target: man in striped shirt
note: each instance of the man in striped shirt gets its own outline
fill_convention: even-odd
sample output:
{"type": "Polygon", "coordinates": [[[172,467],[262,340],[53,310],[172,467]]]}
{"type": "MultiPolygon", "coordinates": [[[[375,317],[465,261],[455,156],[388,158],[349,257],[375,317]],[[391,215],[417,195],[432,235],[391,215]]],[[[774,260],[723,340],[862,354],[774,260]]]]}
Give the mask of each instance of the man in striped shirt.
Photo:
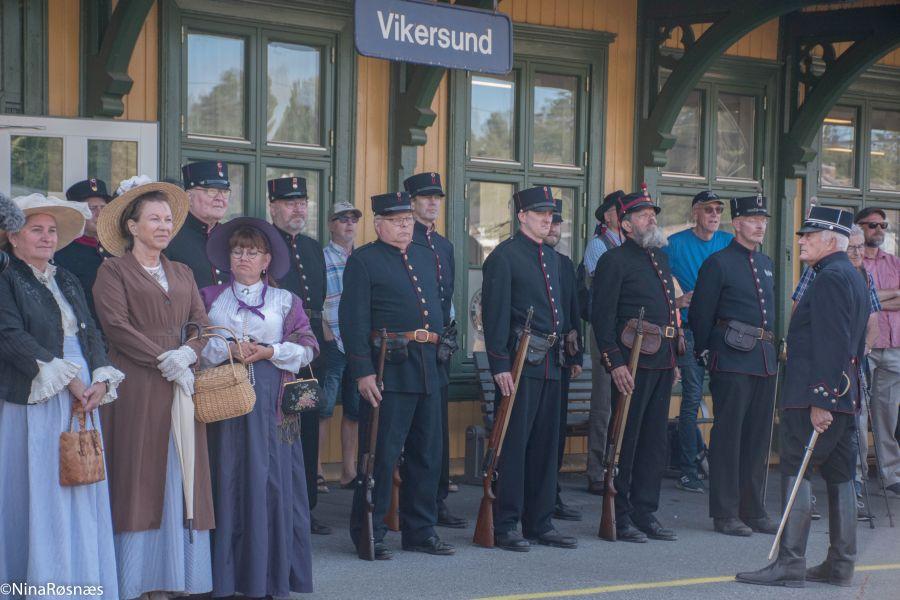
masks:
{"type": "MultiPolygon", "coordinates": [[[[319,457],[323,455],[327,446],[328,422],[332,416],[339,393],[342,401],[341,438],[342,460],[341,487],[347,488],[352,487],[356,476],[359,398],[356,383],[350,376],[346,366],[345,352],[339,328],[338,311],[343,289],[343,275],[347,260],[352,250],[361,212],[348,202],[338,202],[332,208],[329,218],[329,229],[331,233],[331,240],[323,249],[326,271],[326,295],[323,308],[324,333],[325,341],[322,351],[326,356],[326,371],[323,378],[319,430],[319,457]]],[[[323,476],[321,461],[318,466],[319,477],[323,476]]]]}

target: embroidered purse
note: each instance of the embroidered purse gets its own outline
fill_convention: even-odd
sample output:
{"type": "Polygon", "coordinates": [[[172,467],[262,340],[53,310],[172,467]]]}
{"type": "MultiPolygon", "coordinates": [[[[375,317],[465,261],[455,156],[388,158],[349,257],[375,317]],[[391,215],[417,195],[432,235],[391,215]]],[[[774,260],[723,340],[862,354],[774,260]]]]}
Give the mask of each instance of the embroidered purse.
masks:
{"type": "Polygon", "coordinates": [[[294,415],[316,409],[318,406],[320,394],[320,389],[318,381],[315,377],[311,366],[309,366],[310,378],[306,379],[301,378],[291,382],[286,382],[283,386],[281,403],[282,413],[285,415],[294,415]]]}

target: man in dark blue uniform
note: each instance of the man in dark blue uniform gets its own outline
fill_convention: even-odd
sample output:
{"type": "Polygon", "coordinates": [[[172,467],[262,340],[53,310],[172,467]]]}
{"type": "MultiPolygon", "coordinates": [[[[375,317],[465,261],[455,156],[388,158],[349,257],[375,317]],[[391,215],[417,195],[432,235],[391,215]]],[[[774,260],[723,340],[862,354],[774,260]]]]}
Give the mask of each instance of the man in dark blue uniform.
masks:
{"type": "MultiPolygon", "coordinates": [[[[406,453],[402,471],[403,485],[400,491],[400,518],[403,549],[438,555],[454,554],[454,548],[440,540],[434,529],[437,521],[436,499],[441,459],[441,389],[446,383],[446,370],[438,363],[437,352],[444,320],[433,252],[428,248],[411,243],[414,219],[408,193],[399,192],[371,197],[378,240],[356,249],[349,257],[344,274],[344,290],[339,309],[339,321],[351,375],[356,380],[360,396],[360,450],[364,451],[370,423],[371,406],[380,406],[374,467],[373,516],[376,560],[390,559],[393,555],[384,542],[387,527],[384,521],[390,503],[393,470],[402,450],[406,453]],[[382,389],[375,383],[382,329],[388,337],[382,389]]],[[[364,487],[358,482],[351,515],[350,532],[355,545],[366,535],[362,530],[364,487]]]]}
{"type": "MultiPolygon", "coordinates": [[[[568,410],[568,396],[571,378],[576,378],[581,374],[583,361],[582,340],[580,334],[580,310],[576,290],[576,276],[574,264],[569,256],[557,251],[560,268],[560,284],[562,291],[563,305],[565,309],[566,323],[563,328],[565,335],[561,341],[564,354],[564,366],[561,372],[561,392],[559,434],[557,449],[557,466],[558,478],[562,467],[565,451],[568,410]]],[[[556,199],[550,232],[545,239],[545,244],[556,249],[561,239],[563,218],[562,212],[563,200],[556,199]]],[[[553,517],[563,520],[580,521],[582,517],[580,511],[564,503],[561,496],[561,486],[557,480],[557,492],[553,517]]]]}
{"type": "Polygon", "coordinates": [[[549,185],[518,191],[513,197],[520,229],[510,238],[500,243],[485,260],[483,268],[482,307],[485,343],[490,367],[496,386],[495,403],[513,391],[512,366],[518,339],[529,309],[533,307],[531,351],[520,378],[498,467],[498,479],[495,485],[494,524],[496,547],[515,551],[529,551],[529,539],[544,545],[567,548],[577,547],[577,541],[556,531],[551,521],[554,510],[557,478],[557,453],[561,366],[560,345],[567,320],[560,281],[559,255],[543,243],[550,230],[555,203],[549,185]],[[521,519],[522,535],[516,528],[521,519]]]}
{"type": "Polygon", "coordinates": [[[452,243],[436,231],[435,224],[440,212],[441,202],[445,196],[439,174],[434,172],[413,175],[404,181],[404,187],[410,196],[415,220],[412,242],[425,246],[432,251],[441,299],[445,333],[442,340],[443,349],[439,354],[439,359],[448,376],[448,384],[441,388],[442,408],[442,464],[437,497],[438,525],[453,528],[464,528],[468,525],[466,520],[451,513],[446,504],[450,484],[449,461],[450,448],[449,437],[448,399],[450,359],[454,350],[458,347],[453,305],[455,266],[452,243]]]}
{"type": "Polygon", "coordinates": [[[73,184],[66,192],[66,197],[69,201],[84,202],[91,211],[92,217],[86,221],[83,235],[54,255],[54,262],[76,275],[83,288],[91,313],[96,321],[92,291],[98,270],[104,259],[103,251],[97,238],[97,219],[101,211],[111,198],[104,181],[96,178],[91,178],[73,184]]]}
{"type": "Polygon", "coordinates": [[[726,248],[712,254],[702,264],[694,290],[688,320],[694,336],[694,350],[700,362],[708,368],[715,416],[710,445],[710,496],[709,509],[716,531],[728,535],[749,537],[754,531],[774,534],[779,526],[767,516],[763,494],[771,423],[775,398],[776,353],[773,330],[775,309],[773,266],[771,259],[757,250],[765,235],[769,217],[766,197],[759,195],[732,199],[730,205],[735,237],[726,248]]]}
{"type": "Polygon", "coordinates": [[[166,256],[171,260],[186,264],[192,271],[198,288],[224,283],[227,277],[213,266],[207,257],[206,244],[210,232],[227,213],[231,192],[227,163],[220,161],[202,161],[185,165],[182,169],[184,187],[189,197],[189,213],[183,227],[174,237],[165,251],[166,256]]]}
{"type": "Polygon", "coordinates": [[[665,468],[668,410],[681,332],[678,327],[673,281],[666,254],[659,250],[667,241],[656,221],[659,209],[648,196],[638,191],[617,199],[620,227],[627,238],[621,246],[609,250],[599,259],[592,285],[592,323],[603,367],[611,374],[614,411],[620,394],[632,392],[631,406],[626,418],[617,474],[615,478],[617,540],[644,543],[647,539],[676,540],[675,532],[662,526],[654,515],[658,508],[661,479],[665,468]],[[643,350],[640,355],[636,379],[632,378],[627,366],[631,350],[623,340],[626,327],[633,333],[641,308],[645,309],[643,350]],[[648,344],[657,345],[655,352],[649,353],[648,344]]]}
{"type": "Polygon", "coordinates": [[[820,434],[784,529],[776,562],[760,570],[737,574],[737,581],[763,585],[802,587],[805,581],[819,581],[842,586],[851,586],[856,556],[856,499],[853,481],[857,453],[855,413],[859,407],[862,384],[859,365],[864,355],[865,334],[870,308],[867,284],[850,262],[846,252],[853,220],[852,212],[817,206],[812,208],[799,233],[800,258],[817,273],[792,315],[787,340],[788,354],[780,420],[782,489],[785,496],[794,486],[813,428],[820,434]],[[822,564],[807,570],[805,554],[811,519],[811,488],[809,478],[813,467],[817,467],[826,481],[829,504],[829,547],[826,559],[822,564]]]}
{"type": "MultiPolygon", "coordinates": [[[[279,282],[280,286],[294,293],[301,299],[312,330],[321,348],[326,344],[322,315],[326,291],[324,251],[318,241],[302,233],[307,223],[308,199],[306,180],[301,177],[284,177],[267,181],[270,214],[273,223],[289,249],[291,266],[288,272],[279,282]]],[[[319,410],[303,411],[300,416],[301,442],[303,449],[305,474],[310,511],[317,505],[318,491],[319,410]]],[[[311,533],[325,535],[331,534],[331,528],[311,516],[311,533]]],[[[314,374],[324,375],[325,368],[323,352],[311,366],[314,374]]]]}

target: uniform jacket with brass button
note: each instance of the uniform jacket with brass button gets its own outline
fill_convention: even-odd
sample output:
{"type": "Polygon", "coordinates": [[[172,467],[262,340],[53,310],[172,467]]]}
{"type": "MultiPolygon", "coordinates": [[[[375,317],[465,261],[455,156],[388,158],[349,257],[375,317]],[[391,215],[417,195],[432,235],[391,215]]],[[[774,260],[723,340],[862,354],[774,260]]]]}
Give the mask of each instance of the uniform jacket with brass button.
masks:
{"type": "MultiPolygon", "coordinates": [[[[629,237],[621,246],[609,250],[603,254],[597,264],[592,283],[592,324],[603,366],[609,372],[620,366],[626,366],[631,352],[621,341],[621,333],[628,321],[639,316],[641,307],[645,308],[644,321],[672,331],[678,326],[674,297],[674,287],[667,255],[658,249],[648,250],[642,248],[629,237]]],[[[660,349],[652,355],[640,354],[639,368],[663,370],[675,368],[677,336],[672,338],[663,338],[660,349]]]]}
{"type": "Polygon", "coordinates": [[[866,282],[850,262],[845,252],[836,252],[820,260],[814,267],[817,274],[795,309],[791,319],[787,339],[787,359],[782,403],[784,408],[807,408],[813,406],[836,412],[854,413],[859,405],[860,385],[857,366],[864,354],[865,333],[870,309],[870,302],[866,282]]]}
{"type": "MultiPolygon", "coordinates": [[[[423,329],[440,335],[443,331],[443,316],[432,250],[410,242],[405,252],[381,241],[375,241],[354,250],[348,259],[344,273],[344,288],[339,307],[339,323],[351,376],[355,379],[376,374],[378,354],[370,334],[383,328],[390,333],[408,332],[423,329]]],[[[446,371],[437,364],[437,345],[409,341],[407,360],[396,364],[385,363],[383,382],[385,391],[423,394],[434,392],[447,383],[446,371]]]]}
{"type": "Polygon", "coordinates": [[[210,227],[189,213],[182,228],[172,239],[169,245],[163,253],[171,260],[187,265],[192,272],[198,289],[227,282],[227,274],[220,273],[211,263],[207,257],[206,246],[210,231],[210,227]]]}
{"type": "Polygon", "coordinates": [[[441,298],[445,324],[449,324],[451,319],[450,315],[454,289],[455,265],[452,243],[446,238],[435,231],[430,231],[422,223],[415,221],[412,243],[420,244],[430,249],[435,254],[435,267],[437,271],[439,290],[441,298]]]}
{"type": "Polygon", "coordinates": [[[694,335],[694,349],[698,356],[705,350],[710,350],[708,366],[711,372],[728,372],[762,376],[774,375],[777,369],[776,352],[773,342],[757,339],[755,346],[751,351],[743,351],[732,348],[725,343],[726,328],[718,322],[733,320],[771,332],[774,328],[774,269],[771,259],[764,254],[750,250],[733,240],[730,245],[708,257],[701,266],[690,305],[688,322],[694,335]]]}
{"type": "MultiPolygon", "coordinates": [[[[279,285],[298,296],[302,301],[304,309],[321,313],[323,309],[326,292],[326,270],[323,250],[319,242],[308,236],[301,234],[295,236],[278,229],[288,248],[291,266],[287,274],[278,281],[279,285]]],[[[310,319],[310,326],[321,348],[324,342],[323,322],[320,316],[310,319]]]]}
{"type": "Polygon", "coordinates": [[[483,268],[482,317],[487,354],[492,374],[511,372],[517,345],[516,328],[524,325],[529,307],[535,308],[531,325],[533,332],[545,336],[555,334],[558,338],[541,365],[526,364],[522,374],[527,377],[558,380],[561,375],[559,348],[567,319],[560,280],[559,255],[550,247],[534,241],[520,231],[512,237],[500,243],[485,260],[483,268]]]}

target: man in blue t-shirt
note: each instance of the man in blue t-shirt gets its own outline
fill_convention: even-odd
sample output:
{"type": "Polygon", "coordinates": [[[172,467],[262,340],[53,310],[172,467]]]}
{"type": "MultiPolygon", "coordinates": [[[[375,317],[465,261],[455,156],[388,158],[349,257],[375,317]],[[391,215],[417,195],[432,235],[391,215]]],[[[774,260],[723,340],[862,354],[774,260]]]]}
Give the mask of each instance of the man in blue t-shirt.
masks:
{"type": "Polygon", "coordinates": [[[682,399],[680,409],[678,428],[680,455],[681,476],[676,485],[679,489],[697,493],[704,493],[704,487],[699,477],[698,466],[698,446],[697,413],[701,402],[705,369],[698,363],[694,354],[693,334],[687,325],[687,310],[701,265],[706,258],[729,245],[734,236],[730,233],[720,231],[721,217],[724,210],[724,203],[715,193],[704,191],[697,194],[692,201],[692,216],[695,223],[694,227],[668,236],[668,246],[662,248],[668,255],[672,273],[684,293],[675,303],[681,308],[681,317],[687,350],[678,360],[682,382],[682,399]]]}

